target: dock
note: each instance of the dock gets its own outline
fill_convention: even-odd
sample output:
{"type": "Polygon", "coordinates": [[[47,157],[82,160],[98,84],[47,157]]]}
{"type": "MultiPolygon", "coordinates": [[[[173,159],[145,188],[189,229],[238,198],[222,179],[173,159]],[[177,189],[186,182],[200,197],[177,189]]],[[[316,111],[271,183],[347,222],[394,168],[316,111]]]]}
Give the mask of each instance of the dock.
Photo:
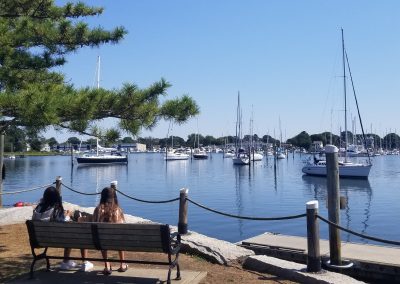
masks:
{"type": "MultiPolygon", "coordinates": [[[[341,247],[342,259],[351,261],[354,265],[348,269],[341,269],[341,272],[351,276],[363,279],[368,279],[381,280],[395,282],[400,282],[400,247],[394,247],[365,244],[361,244],[341,241],[341,247]]],[[[283,235],[267,232],[266,233],[244,240],[238,243],[241,246],[252,250],[257,254],[263,254],[291,261],[303,263],[307,263],[307,238],[303,237],[283,235]]],[[[320,251],[323,264],[329,259],[329,241],[320,239],[320,251]]],[[[330,269],[325,265],[323,265],[325,269],[330,269]]]]}

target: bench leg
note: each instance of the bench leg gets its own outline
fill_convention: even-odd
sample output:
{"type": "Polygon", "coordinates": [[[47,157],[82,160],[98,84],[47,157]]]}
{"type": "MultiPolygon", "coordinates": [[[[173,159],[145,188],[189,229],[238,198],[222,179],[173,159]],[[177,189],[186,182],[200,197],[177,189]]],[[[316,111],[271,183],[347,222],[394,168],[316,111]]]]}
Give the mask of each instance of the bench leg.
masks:
{"type": "Polygon", "coordinates": [[[177,275],[176,280],[181,280],[180,271],[180,267],[178,263],[176,264],[177,270],[177,275]]]}
{"type": "Polygon", "coordinates": [[[31,264],[30,269],[30,279],[33,279],[34,278],[33,274],[34,276],[34,265],[36,261],[36,259],[35,257],[31,264]]]}

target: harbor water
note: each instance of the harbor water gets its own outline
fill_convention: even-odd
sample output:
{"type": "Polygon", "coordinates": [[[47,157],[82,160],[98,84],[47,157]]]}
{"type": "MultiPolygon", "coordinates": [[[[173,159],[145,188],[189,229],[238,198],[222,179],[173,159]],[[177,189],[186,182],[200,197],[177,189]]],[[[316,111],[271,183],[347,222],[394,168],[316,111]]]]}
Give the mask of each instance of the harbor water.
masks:
{"type": "MultiPolygon", "coordinates": [[[[327,217],[327,187],[325,178],[306,176],[302,174],[301,170],[308,155],[290,154],[286,160],[278,160],[275,169],[273,157],[266,158],[249,166],[234,166],[231,159],[224,159],[222,154],[214,153],[206,160],[164,161],[162,153],[137,153],[129,155],[129,165],[83,166],[71,166],[71,156],[28,157],[5,161],[7,171],[3,186],[5,192],[16,191],[52,183],[57,176],[62,176],[62,182],[73,189],[88,193],[99,192],[112,181],[118,181],[118,189],[135,198],[152,201],[168,200],[179,197],[179,189],[189,188],[189,198],[196,202],[213,209],[235,215],[255,217],[278,217],[305,213],[306,202],[318,199],[320,206],[319,211],[322,216],[327,217]]],[[[373,166],[368,180],[340,179],[340,193],[348,199],[347,209],[341,210],[341,225],[352,230],[368,235],[391,240],[400,240],[400,156],[379,156],[372,160],[373,166]]],[[[306,218],[278,221],[257,221],[232,218],[213,213],[189,203],[188,214],[188,229],[216,238],[234,242],[260,234],[267,231],[289,235],[306,236],[306,218]]],[[[177,225],[179,202],[158,204],[137,202],[119,194],[119,202],[125,213],[168,224],[177,225]]],[[[99,195],[83,195],[75,193],[63,186],[62,191],[63,200],[87,207],[95,207],[99,201],[99,195]]],[[[28,192],[3,196],[3,204],[10,206],[18,201],[29,202],[37,202],[43,193],[42,189],[28,192]]],[[[375,243],[343,232],[341,240],[362,243],[375,243]]],[[[328,226],[324,223],[320,223],[321,238],[328,239],[328,226]]]]}

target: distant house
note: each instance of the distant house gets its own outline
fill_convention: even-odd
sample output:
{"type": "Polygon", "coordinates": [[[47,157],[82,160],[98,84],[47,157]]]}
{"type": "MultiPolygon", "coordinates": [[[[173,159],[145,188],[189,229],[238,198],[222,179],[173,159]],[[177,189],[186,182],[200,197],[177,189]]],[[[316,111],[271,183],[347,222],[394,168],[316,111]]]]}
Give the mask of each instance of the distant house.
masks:
{"type": "Polygon", "coordinates": [[[319,151],[323,149],[323,142],[321,141],[313,141],[312,146],[313,151],[315,149],[317,151],[319,151]]]}
{"type": "Polygon", "coordinates": [[[147,149],[146,144],[136,143],[123,143],[117,146],[120,151],[129,152],[146,152],[147,149]]]}
{"type": "Polygon", "coordinates": [[[51,150],[50,146],[48,146],[50,145],[46,143],[41,147],[40,151],[43,152],[50,152],[51,150]]]}

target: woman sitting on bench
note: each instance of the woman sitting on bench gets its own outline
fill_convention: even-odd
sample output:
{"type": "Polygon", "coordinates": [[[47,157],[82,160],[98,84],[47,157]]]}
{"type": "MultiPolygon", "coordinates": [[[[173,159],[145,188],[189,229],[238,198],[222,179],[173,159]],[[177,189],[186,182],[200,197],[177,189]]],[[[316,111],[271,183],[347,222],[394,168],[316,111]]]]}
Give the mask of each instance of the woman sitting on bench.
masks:
{"type": "MultiPolygon", "coordinates": [[[[51,186],[46,189],[43,194],[43,197],[33,212],[32,220],[38,220],[50,222],[51,221],[62,222],[66,222],[71,221],[69,211],[65,211],[62,204],[62,199],[60,193],[56,189],[56,188],[51,186]]],[[[68,259],[72,249],[68,248],[64,250],[64,260],[60,265],[60,269],[65,270],[69,270],[78,266],[74,261],[68,259]]],[[[84,260],[80,268],[81,271],[90,271],[93,267],[93,263],[84,260]]],[[[87,258],[87,250],[81,248],[81,255],[83,260],[87,258]]]]}
{"type": "MultiPolygon", "coordinates": [[[[119,206],[117,197],[116,192],[113,188],[106,187],[102,190],[101,195],[100,204],[95,208],[93,216],[93,221],[96,222],[124,223],[125,223],[124,215],[122,210],[119,206]]],[[[124,251],[119,251],[120,262],[120,266],[117,272],[124,272],[128,269],[128,265],[124,262],[125,258],[124,251]]],[[[109,275],[113,272],[109,262],[105,262],[105,267],[103,271],[103,275],[109,275]]],[[[102,250],[102,255],[104,259],[107,259],[107,250],[102,250]]]]}

